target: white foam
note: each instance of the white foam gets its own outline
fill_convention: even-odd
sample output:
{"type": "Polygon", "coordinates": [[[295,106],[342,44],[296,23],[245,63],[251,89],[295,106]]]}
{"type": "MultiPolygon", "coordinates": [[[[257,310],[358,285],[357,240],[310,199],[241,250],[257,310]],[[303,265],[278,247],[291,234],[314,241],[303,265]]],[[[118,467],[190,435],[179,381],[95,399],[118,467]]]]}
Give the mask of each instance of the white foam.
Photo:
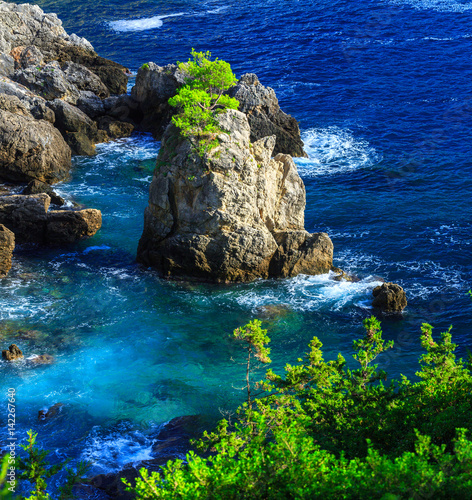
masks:
{"type": "Polygon", "coordinates": [[[323,175],[331,175],[339,173],[345,173],[372,166],[376,162],[380,160],[380,156],[365,140],[354,137],[351,131],[333,126],[325,129],[310,129],[302,134],[302,139],[309,158],[297,158],[296,161],[300,175],[307,177],[313,177],[323,175]]]}
{"type": "Polygon", "coordinates": [[[174,17],[177,17],[185,15],[184,11],[179,13],[171,14],[167,15],[155,16],[148,18],[144,18],[129,20],[121,20],[109,22],[109,26],[113,29],[118,32],[131,32],[144,31],[152,29],[159,28],[163,25],[163,19],[174,17]]]}

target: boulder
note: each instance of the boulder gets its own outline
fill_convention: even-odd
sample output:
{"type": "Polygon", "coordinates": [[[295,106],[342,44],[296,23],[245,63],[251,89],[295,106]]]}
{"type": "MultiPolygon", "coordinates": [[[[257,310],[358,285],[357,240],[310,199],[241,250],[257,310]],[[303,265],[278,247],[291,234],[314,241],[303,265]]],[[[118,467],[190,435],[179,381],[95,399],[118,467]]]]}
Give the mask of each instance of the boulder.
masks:
{"type": "Polygon", "coordinates": [[[102,222],[102,218],[100,210],[94,209],[85,209],[81,210],[65,210],[49,211],[47,218],[47,223],[45,239],[46,244],[54,246],[69,244],[79,239],[92,236],[100,229],[102,222]]]}
{"type": "Polygon", "coordinates": [[[14,80],[23,85],[35,93],[47,100],[62,99],[67,102],[75,105],[80,96],[78,88],[72,83],[68,79],[61,69],[60,65],[55,60],[43,66],[30,66],[24,69],[15,70],[14,80]]]}
{"type": "Polygon", "coordinates": [[[58,206],[61,206],[65,204],[65,200],[60,196],[55,193],[49,184],[37,180],[33,180],[24,188],[21,194],[27,195],[32,194],[37,194],[44,193],[48,195],[51,199],[51,203],[58,206]]]}
{"type": "Polygon", "coordinates": [[[38,194],[34,195],[22,195],[0,196],[0,224],[5,225],[8,229],[14,233],[17,244],[30,243],[43,243],[46,227],[47,213],[50,203],[50,199],[48,195],[44,194],[38,194]]]}
{"type": "Polygon", "coordinates": [[[3,350],[2,353],[2,358],[7,361],[12,361],[23,358],[24,357],[22,352],[18,347],[18,346],[14,344],[10,345],[10,346],[8,350],[3,350]]]}
{"type": "Polygon", "coordinates": [[[80,96],[77,102],[77,107],[88,116],[92,119],[95,119],[105,114],[105,108],[102,100],[96,95],[92,92],[86,91],[81,91],[80,96]]]}
{"type": "Polygon", "coordinates": [[[97,121],[99,129],[104,131],[109,139],[113,139],[123,137],[128,137],[133,133],[134,127],[131,123],[115,120],[109,116],[103,116],[105,117],[100,117],[97,121]]]}
{"type": "Polygon", "coordinates": [[[287,155],[272,156],[276,138],[271,136],[250,145],[250,127],[246,116],[239,111],[229,110],[219,117],[221,129],[229,132],[218,135],[219,145],[205,160],[199,157],[188,140],[183,140],[175,127],[170,124],[162,140],[162,144],[150,189],[149,204],[145,211],[143,234],[138,247],[138,261],[155,268],[163,275],[169,277],[183,277],[216,282],[249,281],[259,278],[295,276],[300,273],[328,273],[332,266],[333,245],[325,233],[308,234],[304,228],[305,189],[292,158],[287,155]]]}
{"type": "Polygon", "coordinates": [[[10,51],[10,55],[13,59],[15,64],[15,69],[27,68],[31,66],[40,66],[44,65],[44,57],[40,50],[34,45],[32,45],[25,47],[19,46],[10,51]]]}
{"type": "Polygon", "coordinates": [[[79,90],[92,92],[100,98],[107,98],[110,94],[108,89],[98,76],[84,66],[80,64],[68,62],[61,67],[65,78],[79,90]]]}
{"type": "Polygon", "coordinates": [[[84,155],[91,155],[95,154],[95,148],[94,144],[98,142],[97,127],[96,123],[89,118],[86,114],[76,107],[59,99],[47,103],[55,114],[56,120],[55,125],[62,134],[65,140],[69,146],[73,154],[84,155]]]}
{"type": "Polygon", "coordinates": [[[229,89],[228,94],[240,101],[239,110],[247,115],[251,131],[250,141],[254,142],[264,137],[272,135],[276,135],[276,143],[273,154],[284,153],[296,157],[306,157],[301,138],[298,123],[295,118],[281,111],[274,89],[262,85],[255,74],[245,74],[240,79],[236,86],[229,89]]]}
{"type": "Polygon", "coordinates": [[[150,62],[141,67],[138,71],[135,84],[131,92],[131,96],[139,105],[142,115],[141,128],[145,131],[152,133],[155,138],[159,140],[161,138],[175,111],[168,103],[168,99],[176,94],[177,89],[184,84],[184,76],[178,69],[176,65],[172,64],[162,67],[150,62]]]}
{"type": "Polygon", "coordinates": [[[388,283],[384,283],[380,286],[375,287],[372,293],[374,298],[372,302],[373,307],[385,313],[400,313],[407,305],[406,295],[402,287],[389,281],[388,283]]]}
{"type": "Polygon", "coordinates": [[[44,120],[38,120],[33,117],[19,98],[11,95],[0,95],[0,178],[16,182],[28,182],[34,178],[51,184],[66,179],[68,176],[71,163],[71,153],[70,149],[59,132],[51,123],[44,120]]]}
{"type": "Polygon", "coordinates": [[[11,268],[12,262],[12,256],[15,245],[15,240],[14,233],[2,224],[0,224],[0,277],[5,277],[8,273],[11,268]]]}

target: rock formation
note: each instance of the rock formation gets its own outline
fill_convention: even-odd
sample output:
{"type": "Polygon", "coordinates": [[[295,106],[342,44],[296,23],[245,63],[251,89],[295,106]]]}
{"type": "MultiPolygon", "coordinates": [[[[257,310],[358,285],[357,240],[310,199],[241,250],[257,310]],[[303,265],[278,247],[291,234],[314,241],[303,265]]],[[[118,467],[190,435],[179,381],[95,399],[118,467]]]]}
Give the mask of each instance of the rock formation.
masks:
{"type": "Polygon", "coordinates": [[[2,353],[2,357],[3,359],[8,361],[12,361],[23,358],[23,354],[16,344],[11,344],[8,350],[3,350],[2,353]]]}
{"type": "MultiPolygon", "coordinates": [[[[239,110],[247,115],[251,132],[250,138],[251,143],[268,136],[275,135],[276,139],[274,154],[283,153],[298,157],[306,157],[297,120],[281,110],[274,90],[261,84],[255,74],[247,74],[242,76],[238,83],[228,91],[229,95],[236,98],[240,103],[239,110]]],[[[139,69],[137,74],[136,83],[132,90],[132,97],[137,104],[141,115],[140,127],[146,131],[151,132],[156,139],[160,139],[175,110],[168,103],[169,98],[174,96],[178,88],[183,85],[185,81],[184,76],[173,63],[162,68],[151,61],[139,69]]]]}
{"type": "Polygon", "coordinates": [[[55,246],[64,244],[68,244],[85,237],[89,237],[96,233],[101,226],[101,211],[94,209],[72,210],[60,210],[48,211],[51,200],[47,194],[42,193],[33,195],[20,195],[0,196],[0,224],[4,225],[14,233],[17,244],[30,243],[55,246]]]}
{"type": "Polygon", "coordinates": [[[218,135],[220,144],[205,161],[198,157],[188,140],[183,140],[174,126],[169,126],[162,140],[162,145],[150,190],[149,204],[145,212],[144,230],[138,248],[138,261],[153,267],[165,276],[186,277],[217,282],[248,281],[258,278],[294,276],[301,273],[315,274],[328,272],[332,265],[333,245],[325,233],[310,234],[304,230],[305,189],[291,156],[280,154],[272,158],[276,140],[275,136],[268,136],[251,145],[249,124],[245,114],[229,109],[219,117],[221,129],[228,132],[218,135]]]}
{"type": "Polygon", "coordinates": [[[388,282],[374,288],[372,306],[382,312],[389,313],[400,313],[407,305],[406,295],[402,287],[395,283],[388,282]]]}
{"type": "Polygon", "coordinates": [[[264,137],[272,135],[276,135],[276,143],[274,149],[274,154],[283,153],[296,157],[306,157],[301,138],[298,123],[295,118],[281,111],[275,92],[272,88],[263,86],[255,74],[245,74],[240,79],[236,86],[229,90],[228,94],[240,102],[239,110],[247,115],[251,131],[250,141],[254,142],[264,137]]]}
{"type": "Polygon", "coordinates": [[[12,256],[15,245],[15,240],[14,233],[7,228],[2,224],[0,224],[0,278],[6,276],[11,268],[12,262],[12,256]]]}

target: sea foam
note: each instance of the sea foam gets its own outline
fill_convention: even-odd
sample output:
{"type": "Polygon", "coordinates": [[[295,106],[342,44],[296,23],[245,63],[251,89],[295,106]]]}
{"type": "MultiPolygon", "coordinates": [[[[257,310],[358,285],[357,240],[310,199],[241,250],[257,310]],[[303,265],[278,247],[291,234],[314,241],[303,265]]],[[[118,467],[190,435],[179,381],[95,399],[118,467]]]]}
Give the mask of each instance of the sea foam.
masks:
{"type": "Polygon", "coordinates": [[[121,20],[109,22],[109,26],[116,31],[121,32],[130,32],[143,31],[152,29],[159,28],[163,25],[163,19],[173,17],[177,17],[185,15],[184,11],[179,13],[171,14],[167,15],[155,16],[148,18],[144,18],[128,20],[121,20]]]}

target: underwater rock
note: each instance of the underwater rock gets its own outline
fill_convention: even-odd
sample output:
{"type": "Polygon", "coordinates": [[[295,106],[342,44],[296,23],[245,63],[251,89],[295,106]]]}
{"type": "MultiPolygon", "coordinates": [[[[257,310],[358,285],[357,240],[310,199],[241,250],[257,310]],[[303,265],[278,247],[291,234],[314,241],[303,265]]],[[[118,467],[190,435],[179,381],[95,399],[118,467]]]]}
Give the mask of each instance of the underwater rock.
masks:
{"type": "Polygon", "coordinates": [[[2,224],[0,224],[0,278],[6,276],[11,268],[12,262],[12,257],[13,251],[15,247],[15,240],[14,233],[2,224]]]}
{"type": "Polygon", "coordinates": [[[38,420],[46,420],[51,419],[58,416],[60,412],[61,412],[64,405],[63,403],[57,403],[48,409],[42,409],[38,411],[38,420]]]}
{"type": "Polygon", "coordinates": [[[51,355],[47,354],[42,354],[44,355],[36,355],[32,357],[28,358],[29,363],[30,363],[37,366],[42,365],[49,365],[54,363],[55,362],[55,358],[51,355]]]}
{"type": "Polygon", "coordinates": [[[162,144],[150,189],[149,204],[145,211],[144,229],[138,248],[138,261],[155,268],[166,277],[183,277],[216,282],[249,281],[259,278],[295,276],[300,273],[327,273],[332,267],[333,244],[325,233],[310,234],[304,230],[305,189],[291,156],[281,155],[271,159],[276,140],[275,135],[250,144],[250,128],[246,116],[239,111],[229,110],[219,116],[221,129],[228,132],[218,135],[219,145],[205,161],[196,154],[189,141],[183,139],[173,125],[169,126],[162,140],[162,144]]]}
{"type": "Polygon", "coordinates": [[[251,131],[250,140],[254,142],[264,137],[274,135],[276,136],[276,143],[274,149],[274,155],[281,153],[288,154],[294,157],[307,157],[301,137],[298,123],[296,119],[281,110],[275,92],[272,88],[263,86],[255,74],[249,73],[242,76],[235,87],[229,89],[228,94],[238,100],[240,104],[238,110],[247,115],[251,131]]]}
{"type": "Polygon", "coordinates": [[[2,353],[2,357],[3,359],[8,361],[12,361],[23,358],[24,357],[22,352],[18,347],[16,344],[11,344],[8,350],[3,350],[2,353]]]}
{"type": "Polygon", "coordinates": [[[402,311],[407,305],[406,295],[402,287],[389,281],[388,283],[384,283],[380,286],[375,287],[372,293],[374,298],[372,302],[373,307],[385,313],[397,313],[402,311]]]}

